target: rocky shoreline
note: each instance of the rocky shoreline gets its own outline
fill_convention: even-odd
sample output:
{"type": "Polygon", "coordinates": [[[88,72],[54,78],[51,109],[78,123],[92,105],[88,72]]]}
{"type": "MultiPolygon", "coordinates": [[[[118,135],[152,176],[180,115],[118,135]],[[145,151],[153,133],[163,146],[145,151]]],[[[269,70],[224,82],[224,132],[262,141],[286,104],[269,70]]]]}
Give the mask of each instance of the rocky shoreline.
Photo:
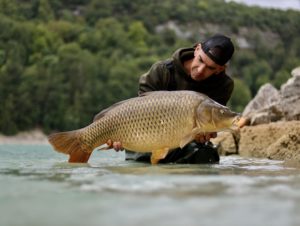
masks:
{"type": "Polygon", "coordinates": [[[270,84],[266,84],[262,86],[255,97],[249,103],[245,108],[243,115],[248,120],[248,125],[244,127],[237,133],[225,133],[221,134],[215,139],[213,141],[219,148],[219,154],[224,155],[237,154],[243,156],[249,157],[266,158],[278,160],[283,160],[289,163],[296,163],[296,165],[300,166],[300,84],[300,66],[292,71],[292,77],[278,90],[270,84]]]}
{"type": "Polygon", "coordinates": [[[300,121],[281,121],[277,122],[273,122],[268,124],[263,124],[243,127],[238,133],[234,134],[227,132],[222,133],[216,138],[212,142],[219,146],[219,154],[226,155],[237,154],[244,157],[267,158],[277,160],[294,161],[300,164],[300,121]]]}

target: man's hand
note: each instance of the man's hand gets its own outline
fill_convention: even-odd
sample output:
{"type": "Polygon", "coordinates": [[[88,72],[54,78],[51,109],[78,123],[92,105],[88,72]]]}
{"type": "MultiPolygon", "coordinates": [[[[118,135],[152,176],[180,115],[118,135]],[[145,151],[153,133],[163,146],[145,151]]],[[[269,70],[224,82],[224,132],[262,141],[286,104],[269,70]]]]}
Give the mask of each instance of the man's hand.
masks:
{"type": "Polygon", "coordinates": [[[212,138],[216,138],[217,137],[217,133],[215,132],[211,133],[203,133],[197,134],[194,140],[198,143],[204,143],[208,141],[212,138]]]}
{"type": "Polygon", "coordinates": [[[122,147],[122,143],[119,141],[115,141],[113,142],[110,138],[106,143],[110,149],[111,148],[112,148],[116,151],[122,151],[125,149],[122,147]]]}

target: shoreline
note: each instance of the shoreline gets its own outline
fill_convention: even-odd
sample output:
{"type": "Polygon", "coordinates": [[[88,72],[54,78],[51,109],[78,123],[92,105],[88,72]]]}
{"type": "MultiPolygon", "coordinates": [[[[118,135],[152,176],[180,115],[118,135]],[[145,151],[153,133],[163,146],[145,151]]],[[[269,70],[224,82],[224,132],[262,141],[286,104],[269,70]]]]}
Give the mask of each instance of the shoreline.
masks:
{"type": "Polygon", "coordinates": [[[37,129],[33,130],[24,132],[21,132],[17,134],[12,136],[8,136],[1,134],[0,135],[0,145],[7,144],[49,144],[47,139],[47,135],[42,132],[41,130],[37,129]]]}

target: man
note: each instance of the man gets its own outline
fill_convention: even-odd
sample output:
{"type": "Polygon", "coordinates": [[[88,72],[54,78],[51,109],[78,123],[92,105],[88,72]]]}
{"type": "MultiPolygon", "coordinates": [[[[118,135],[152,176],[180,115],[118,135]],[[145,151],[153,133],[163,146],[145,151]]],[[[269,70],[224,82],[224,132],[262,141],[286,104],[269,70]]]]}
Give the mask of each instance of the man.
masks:
{"type": "MultiPolygon", "coordinates": [[[[172,59],[155,63],[148,72],[142,75],[139,82],[139,95],[145,92],[163,90],[191,90],[203,93],[222,105],[226,105],[232,93],[234,85],[233,80],[225,74],[226,64],[231,58],[234,52],[234,47],[230,39],[223,35],[214,35],[203,42],[196,45],[192,48],[183,48],[179,49],[173,54],[172,59]]],[[[182,150],[179,148],[171,152],[162,160],[158,163],[217,163],[219,160],[219,156],[215,147],[209,142],[210,138],[214,138],[218,135],[215,133],[198,134],[194,141],[184,147],[182,150]]],[[[150,154],[135,153],[126,151],[126,160],[150,161],[150,154]]],[[[116,150],[122,150],[122,145],[119,141],[112,142],[107,142],[116,150]]]]}

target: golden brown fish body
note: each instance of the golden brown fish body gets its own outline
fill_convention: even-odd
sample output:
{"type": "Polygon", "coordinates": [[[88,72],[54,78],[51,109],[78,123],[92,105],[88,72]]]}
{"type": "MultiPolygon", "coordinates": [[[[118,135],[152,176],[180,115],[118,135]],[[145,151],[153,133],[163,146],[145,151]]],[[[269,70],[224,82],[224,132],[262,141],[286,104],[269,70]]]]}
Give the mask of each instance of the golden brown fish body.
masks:
{"type": "Polygon", "coordinates": [[[141,97],[134,98],[120,102],[101,112],[96,116],[94,122],[88,126],[79,130],[68,132],[54,134],[49,136],[49,140],[56,150],[66,153],[70,155],[69,162],[86,162],[94,149],[110,140],[115,141],[120,141],[125,149],[137,152],[152,152],[151,162],[155,163],[164,158],[168,151],[177,147],[182,147],[193,140],[196,135],[201,132],[214,132],[226,129],[232,127],[237,114],[232,112],[227,108],[215,102],[206,96],[192,91],[157,91],[148,93],[141,97]]]}

